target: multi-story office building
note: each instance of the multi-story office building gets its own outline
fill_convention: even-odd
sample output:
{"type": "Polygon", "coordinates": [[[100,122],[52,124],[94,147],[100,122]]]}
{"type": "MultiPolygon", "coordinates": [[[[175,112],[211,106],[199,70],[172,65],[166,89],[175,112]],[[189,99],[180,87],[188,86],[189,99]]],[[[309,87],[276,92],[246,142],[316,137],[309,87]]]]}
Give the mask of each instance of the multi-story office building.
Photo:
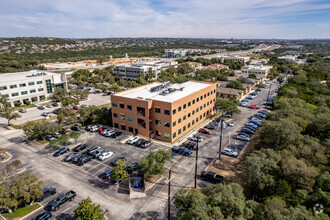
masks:
{"type": "Polygon", "coordinates": [[[164,141],[173,142],[185,134],[214,113],[215,109],[216,90],[217,84],[208,82],[190,81],[180,84],[154,83],[138,87],[111,95],[113,122],[114,127],[123,130],[142,135],[148,138],[155,138],[164,141]]]}
{"type": "Polygon", "coordinates": [[[241,72],[247,74],[263,75],[265,79],[273,66],[271,66],[260,64],[257,65],[249,65],[243,66],[241,72]]]}
{"type": "Polygon", "coordinates": [[[135,64],[129,63],[117,65],[113,67],[114,73],[121,76],[121,78],[129,80],[137,80],[141,74],[144,76],[150,72],[154,73],[154,79],[158,78],[158,76],[161,72],[163,70],[169,67],[178,67],[178,62],[176,61],[155,61],[157,62],[137,63],[133,63],[135,64]]]}
{"type": "Polygon", "coordinates": [[[249,57],[245,57],[233,56],[226,55],[224,56],[220,56],[214,57],[220,60],[222,62],[226,61],[224,60],[229,60],[241,62],[244,66],[245,64],[245,63],[249,61],[250,59],[249,57]]]}
{"type": "Polygon", "coordinates": [[[12,73],[4,74],[0,74],[0,94],[4,96],[8,99],[13,107],[17,102],[24,103],[27,101],[34,103],[45,99],[54,92],[54,88],[62,88],[67,89],[67,83],[65,73],[54,73],[43,71],[39,71],[33,70],[35,71],[12,73]]]}

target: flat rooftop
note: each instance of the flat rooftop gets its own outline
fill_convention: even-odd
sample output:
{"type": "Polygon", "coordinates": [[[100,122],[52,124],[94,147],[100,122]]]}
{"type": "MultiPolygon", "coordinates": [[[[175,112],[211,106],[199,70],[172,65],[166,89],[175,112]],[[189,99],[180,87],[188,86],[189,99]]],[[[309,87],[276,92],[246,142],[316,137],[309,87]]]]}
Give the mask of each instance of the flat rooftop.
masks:
{"type": "Polygon", "coordinates": [[[171,84],[168,86],[164,88],[157,91],[151,91],[151,88],[163,85],[163,83],[154,83],[150,84],[140,87],[121,92],[114,95],[115,96],[130,98],[138,98],[156,100],[170,103],[181,99],[192,94],[210,86],[214,83],[200,82],[193,81],[189,81],[181,84],[171,84]],[[174,91],[162,96],[160,93],[165,90],[170,88],[174,91]]]}
{"type": "Polygon", "coordinates": [[[25,81],[32,81],[36,80],[41,79],[45,76],[54,76],[55,83],[56,82],[61,82],[61,74],[57,73],[47,72],[49,71],[37,70],[31,70],[33,71],[20,72],[12,73],[8,73],[0,74],[0,84],[3,84],[12,82],[25,81]]]}

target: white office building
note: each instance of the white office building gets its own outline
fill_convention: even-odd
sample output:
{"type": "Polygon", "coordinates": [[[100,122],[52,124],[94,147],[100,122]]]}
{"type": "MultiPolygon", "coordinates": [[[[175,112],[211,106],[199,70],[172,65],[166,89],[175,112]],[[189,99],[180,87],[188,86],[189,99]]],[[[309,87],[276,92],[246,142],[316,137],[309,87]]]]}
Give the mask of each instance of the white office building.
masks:
{"type": "Polygon", "coordinates": [[[241,73],[244,74],[251,74],[260,75],[264,75],[264,78],[266,78],[272,67],[272,66],[265,65],[261,64],[256,64],[258,65],[246,65],[242,67],[241,73]]]}
{"type": "Polygon", "coordinates": [[[133,63],[126,63],[114,66],[113,68],[114,72],[114,74],[119,75],[124,79],[129,80],[137,80],[141,74],[144,76],[148,74],[150,72],[154,73],[155,79],[158,78],[158,77],[162,70],[164,70],[171,66],[177,68],[178,66],[178,62],[174,61],[158,61],[154,62],[138,63],[131,64],[133,63]]]}
{"type": "Polygon", "coordinates": [[[41,101],[47,98],[53,93],[55,88],[62,88],[67,89],[67,83],[65,73],[54,73],[45,71],[33,70],[34,71],[12,73],[0,74],[0,94],[4,96],[8,99],[12,106],[19,102],[23,104],[30,100],[31,103],[35,103],[41,101]]]}
{"type": "Polygon", "coordinates": [[[224,62],[225,60],[229,60],[241,62],[244,66],[246,63],[246,62],[250,61],[250,57],[243,57],[235,56],[223,55],[225,56],[220,56],[214,57],[220,60],[220,62],[224,62]]]}

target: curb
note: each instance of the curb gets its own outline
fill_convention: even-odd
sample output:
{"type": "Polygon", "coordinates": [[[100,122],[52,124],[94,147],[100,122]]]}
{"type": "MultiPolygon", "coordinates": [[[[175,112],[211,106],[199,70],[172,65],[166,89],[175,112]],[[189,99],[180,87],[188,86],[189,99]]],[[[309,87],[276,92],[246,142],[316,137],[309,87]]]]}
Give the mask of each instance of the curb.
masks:
{"type": "Polygon", "coordinates": [[[40,209],[44,207],[43,205],[37,202],[40,206],[39,208],[28,214],[18,219],[21,220],[22,220],[36,212],[40,209]]]}
{"type": "Polygon", "coordinates": [[[4,153],[10,156],[8,157],[10,158],[5,159],[5,160],[0,162],[0,164],[3,163],[4,163],[11,159],[12,157],[12,155],[10,153],[6,152],[4,153]]]}

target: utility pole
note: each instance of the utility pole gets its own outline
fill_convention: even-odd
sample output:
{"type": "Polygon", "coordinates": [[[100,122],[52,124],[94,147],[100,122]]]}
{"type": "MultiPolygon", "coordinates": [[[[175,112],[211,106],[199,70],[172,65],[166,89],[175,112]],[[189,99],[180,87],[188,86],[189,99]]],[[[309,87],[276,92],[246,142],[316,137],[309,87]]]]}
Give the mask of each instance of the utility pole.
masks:
{"type": "Polygon", "coordinates": [[[270,84],[269,92],[268,93],[267,100],[268,100],[270,93],[272,84],[270,84]]]}
{"type": "Polygon", "coordinates": [[[168,220],[172,219],[171,218],[171,210],[170,212],[171,208],[171,200],[170,202],[171,195],[170,197],[171,193],[171,167],[169,170],[169,175],[168,179],[169,177],[168,190],[168,220]]]}
{"type": "Polygon", "coordinates": [[[221,116],[220,124],[221,128],[220,126],[220,136],[219,151],[219,159],[218,157],[219,161],[221,159],[221,155],[222,143],[222,135],[223,121],[222,117],[221,116]]]}
{"type": "Polygon", "coordinates": [[[198,157],[199,143],[198,145],[199,141],[197,141],[196,157],[195,170],[195,188],[197,188],[197,165],[198,157]]]}

